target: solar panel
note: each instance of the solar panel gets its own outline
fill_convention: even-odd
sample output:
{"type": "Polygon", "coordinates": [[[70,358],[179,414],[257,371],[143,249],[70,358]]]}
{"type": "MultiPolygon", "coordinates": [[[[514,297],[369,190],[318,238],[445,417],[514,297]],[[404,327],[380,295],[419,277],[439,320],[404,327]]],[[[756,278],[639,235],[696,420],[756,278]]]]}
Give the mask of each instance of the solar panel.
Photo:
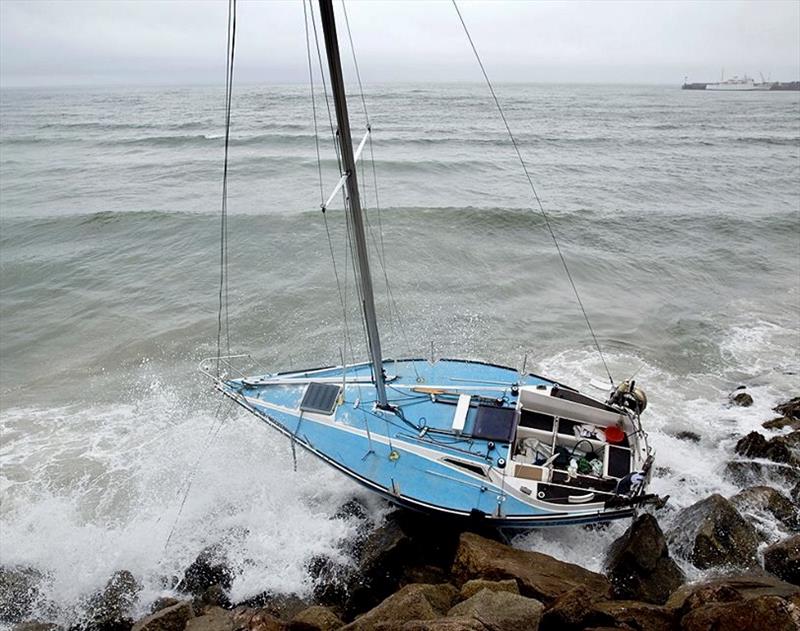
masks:
{"type": "Polygon", "coordinates": [[[515,416],[516,412],[514,408],[507,408],[482,405],[478,407],[478,411],[472,436],[486,440],[501,442],[511,442],[514,435],[515,427],[515,416]]]}
{"type": "Polygon", "coordinates": [[[334,411],[340,390],[340,385],[317,383],[310,383],[300,404],[300,410],[305,411],[329,415],[334,411]]]}

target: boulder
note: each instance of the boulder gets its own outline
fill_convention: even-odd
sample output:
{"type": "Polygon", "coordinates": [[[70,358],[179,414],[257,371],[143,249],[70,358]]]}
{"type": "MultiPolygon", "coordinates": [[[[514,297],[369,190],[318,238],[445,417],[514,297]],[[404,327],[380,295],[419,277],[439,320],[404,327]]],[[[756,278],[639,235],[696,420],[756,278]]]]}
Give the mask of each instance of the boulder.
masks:
{"type": "Polygon", "coordinates": [[[411,584],[402,588],[397,592],[386,599],[374,608],[360,616],[344,628],[348,631],[365,631],[381,628],[386,628],[387,623],[391,624],[393,628],[399,628],[403,623],[418,620],[431,620],[443,617],[452,606],[458,595],[456,588],[448,584],[433,585],[427,584],[411,584]]]}
{"type": "Polygon", "coordinates": [[[178,590],[189,593],[200,598],[211,586],[218,585],[225,590],[230,589],[234,575],[228,564],[227,560],[219,545],[213,545],[205,548],[185,571],[183,578],[177,586],[178,590]]]}
{"type": "Polygon", "coordinates": [[[596,594],[590,593],[584,586],[577,586],[562,595],[544,612],[540,626],[540,631],[559,631],[585,628],[584,622],[587,618],[593,605],[598,599],[596,594]]]}
{"type": "Polygon", "coordinates": [[[733,505],[719,494],[713,494],[707,498],[679,511],[674,519],[677,526],[668,532],[668,538],[670,545],[675,552],[686,558],[700,569],[723,566],[746,568],[755,567],[758,538],[754,527],[741,516],[733,505]]]}
{"type": "Polygon", "coordinates": [[[491,591],[502,591],[515,594],[519,594],[519,589],[516,581],[511,579],[498,581],[492,581],[481,579],[474,579],[468,581],[461,586],[459,595],[462,600],[466,600],[485,588],[491,591]]]}
{"type": "Polygon", "coordinates": [[[173,597],[166,596],[157,598],[150,606],[150,613],[154,613],[162,609],[172,606],[181,602],[181,600],[173,597]]]}
{"type": "Polygon", "coordinates": [[[796,586],[765,574],[751,574],[723,576],[684,585],[671,595],[665,607],[674,611],[677,617],[681,617],[694,609],[710,604],[723,604],[744,601],[764,596],[771,596],[780,598],[788,602],[800,596],[800,588],[796,586]]]}
{"type": "Polygon", "coordinates": [[[605,595],[610,593],[610,583],[604,576],[570,563],[563,562],[542,553],[517,550],[498,542],[487,539],[473,533],[462,533],[452,569],[452,576],[460,586],[472,579],[481,578],[491,580],[516,579],[522,595],[535,598],[549,605],[561,595],[577,586],[582,585],[592,594],[605,595]]]}
{"type": "Polygon", "coordinates": [[[0,621],[13,623],[22,621],[30,614],[40,594],[40,586],[44,578],[43,574],[34,568],[22,566],[0,566],[0,621]]]}
{"type": "Polygon", "coordinates": [[[768,629],[772,631],[796,631],[800,622],[797,607],[778,597],[772,596],[760,596],[746,601],[707,604],[692,610],[681,619],[681,630],[686,631],[741,631],[747,629],[768,629]]]}
{"type": "Polygon", "coordinates": [[[764,568],[769,572],[788,582],[792,583],[796,585],[800,585],[800,535],[795,535],[786,539],[768,546],[764,551],[763,555],[764,559],[764,568]]]}
{"type": "Polygon", "coordinates": [[[210,607],[204,614],[193,618],[189,619],[185,627],[185,631],[234,631],[234,624],[230,613],[218,607],[210,607]]]}
{"type": "Polygon", "coordinates": [[[399,629],[401,631],[488,631],[487,627],[474,618],[468,617],[449,617],[431,620],[416,620],[404,623],[399,629]]]}
{"type": "Polygon", "coordinates": [[[310,601],[293,594],[280,594],[267,591],[259,594],[238,604],[239,607],[247,607],[285,621],[289,621],[297,614],[312,605],[310,601]]]}
{"type": "Polygon", "coordinates": [[[753,431],[739,440],[735,447],[735,452],[740,455],[751,458],[763,458],[778,463],[796,465],[800,464],[792,449],[798,441],[794,431],[792,434],[775,436],[767,440],[760,432],[753,431]]]}
{"type": "Polygon", "coordinates": [[[140,620],[133,625],[132,631],[183,631],[188,621],[195,616],[190,602],[186,601],[182,601],[175,605],[163,609],[140,620]]]}
{"type": "Polygon", "coordinates": [[[786,428],[790,428],[794,430],[800,430],[800,419],[794,418],[787,416],[782,416],[762,423],[762,427],[766,429],[777,430],[786,428]]]}
{"type": "Polygon", "coordinates": [[[288,631],[332,631],[340,628],[345,624],[329,608],[320,606],[312,606],[298,613],[291,621],[288,626],[288,631]]]}
{"type": "Polygon", "coordinates": [[[666,602],[670,594],[685,581],[685,575],[670,556],[665,537],[655,517],[648,513],[643,513],[636,519],[622,536],[612,543],[607,554],[606,561],[607,576],[611,580],[614,598],[633,600],[641,600],[648,603],[662,604],[666,602]]]}
{"type": "Polygon", "coordinates": [[[650,631],[672,631],[674,624],[674,613],[663,606],[629,600],[613,600],[594,603],[584,621],[585,625],[592,626],[629,627],[633,629],[640,629],[650,631]]]}
{"type": "Polygon", "coordinates": [[[245,631],[284,631],[285,627],[284,623],[267,611],[263,609],[257,609],[242,607],[236,607],[231,612],[231,618],[234,624],[235,629],[245,631]]]}
{"type": "MultiPolygon", "coordinates": [[[[747,488],[730,498],[731,502],[743,516],[751,513],[760,514],[767,514],[782,524],[787,530],[797,530],[800,525],[800,512],[790,499],[779,491],[771,487],[762,485],[747,488]]],[[[755,526],[758,528],[758,521],[755,526]]]]}
{"type": "Polygon", "coordinates": [[[134,624],[130,614],[142,588],[132,573],[126,570],[122,570],[114,573],[105,585],[104,589],[90,599],[87,606],[87,622],[94,629],[102,631],[127,631],[134,624]]]}
{"type": "MultiPolygon", "coordinates": [[[[314,596],[320,604],[328,605],[340,610],[346,620],[372,608],[403,585],[423,582],[432,584],[447,581],[447,573],[453,558],[463,524],[397,509],[388,515],[382,524],[358,539],[347,552],[355,559],[351,566],[320,557],[315,560],[311,572],[315,579],[314,596]]],[[[357,509],[353,508],[346,512],[357,514],[357,509]]]]}
{"type": "Polygon", "coordinates": [[[35,621],[31,621],[27,622],[19,623],[12,627],[11,631],[60,631],[61,627],[54,623],[35,621]]]}
{"type": "Polygon", "coordinates": [[[541,618],[544,607],[539,601],[503,591],[495,591],[484,589],[468,599],[454,606],[448,613],[448,617],[461,617],[472,618],[480,622],[491,631],[516,631],[522,629],[537,629],[541,618]]]}
{"type": "Polygon", "coordinates": [[[697,443],[699,443],[701,439],[700,435],[695,432],[691,431],[680,431],[675,434],[676,439],[697,443]]]}
{"type": "Polygon", "coordinates": [[[734,460],[726,463],[724,470],[725,477],[742,487],[767,483],[782,486],[793,486],[800,483],[800,469],[796,466],[787,464],[746,460],[734,460]]]}
{"type": "Polygon", "coordinates": [[[796,420],[800,420],[800,397],[795,397],[776,406],[773,410],[786,417],[792,418],[796,420]]]}
{"type": "Polygon", "coordinates": [[[730,399],[733,404],[740,407],[750,407],[753,403],[753,399],[751,395],[743,390],[744,387],[740,387],[730,395],[730,399]]]}

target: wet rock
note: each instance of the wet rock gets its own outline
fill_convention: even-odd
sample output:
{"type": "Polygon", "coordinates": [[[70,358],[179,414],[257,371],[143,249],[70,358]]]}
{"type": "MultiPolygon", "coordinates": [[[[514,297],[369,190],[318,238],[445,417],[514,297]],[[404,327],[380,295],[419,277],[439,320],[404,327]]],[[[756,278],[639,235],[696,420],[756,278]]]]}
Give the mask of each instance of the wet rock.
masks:
{"type": "Polygon", "coordinates": [[[114,573],[107,583],[103,590],[91,598],[87,606],[87,620],[90,627],[101,631],[127,631],[134,624],[130,614],[142,587],[132,574],[125,569],[114,573]]]}
{"type": "Polygon", "coordinates": [[[220,584],[216,584],[209,587],[194,598],[193,605],[197,612],[208,607],[219,607],[225,609],[230,609],[232,605],[227,592],[220,584]]]}
{"type": "Polygon", "coordinates": [[[784,416],[797,420],[800,420],[800,397],[795,397],[776,406],[773,410],[784,416]]]}
{"type": "Polygon", "coordinates": [[[686,631],[707,631],[711,629],[718,631],[741,631],[745,629],[769,629],[773,631],[795,631],[800,623],[800,618],[797,614],[796,607],[785,600],[774,596],[762,596],[745,601],[707,604],[691,611],[681,619],[681,630],[686,631]]]}
{"type": "Polygon", "coordinates": [[[800,535],[795,535],[784,540],[768,546],[764,551],[764,568],[769,572],[788,582],[792,583],[796,585],[800,585],[800,535]]]}
{"type": "Polygon", "coordinates": [[[217,607],[210,607],[204,614],[193,618],[189,619],[185,627],[185,631],[234,631],[234,624],[229,612],[217,607]]]}
{"type": "Polygon", "coordinates": [[[740,455],[751,458],[764,458],[774,462],[795,465],[800,464],[793,451],[793,447],[797,440],[793,434],[775,436],[768,440],[758,432],[753,431],[738,441],[735,447],[735,452],[740,455]]]}
{"type": "Polygon", "coordinates": [[[615,599],[640,600],[649,603],[662,604],[666,602],[670,594],[685,581],[684,574],[670,556],[665,537],[654,516],[648,513],[642,513],[631,525],[626,532],[611,545],[606,558],[607,575],[611,581],[615,599]]]}
{"type": "Polygon", "coordinates": [[[420,620],[432,620],[443,617],[452,606],[458,595],[456,588],[448,584],[435,585],[423,584],[411,584],[404,587],[386,599],[374,608],[360,616],[344,628],[348,631],[368,631],[389,623],[399,628],[402,623],[420,620]]]}
{"type": "Polygon", "coordinates": [[[756,551],[758,544],[758,538],[754,527],[741,516],[733,505],[719,494],[714,494],[680,511],[675,518],[675,523],[679,525],[668,532],[668,538],[670,545],[675,552],[682,555],[700,569],[722,566],[748,568],[756,565],[756,551]]]}
{"type": "Polygon", "coordinates": [[[12,627],[12,631],[60,631],[61,627],[54,623],[35,621],[31,621],[27,622],[19,623],[12,627]]]}
{"type": "Polygon", "coordinates": [[[468,617],[449,617],[431,620],[416,620],[405,623],[399,627],[399,631],[488,631],[486,626],[474,618],[468,617]]]}
{"type": "Polygon", "coordinates": [[[363,502],[357,498],[350,498],[338,508],[332,517],[332,519],[343,519],[347,520],[354,519],[360,521],[369,521],[369,513],[363,502]]]}
{"type": "Polygon", "coordinates": [[[582,585],[591,593],[604,595],[610,593],[610,584],[604,576],[572,564],[563,562],[541,553],[517,550],[498,542],[487,539],[473,533],[462,533],[452,569],[452,575],[459,585],[476,578],[492,580],[516,579],[522,595],[535,598],[549,605],[561,595],[577,586],[582,585]]]}
{"type": "Polygon", "coordinates": [[[725,463],[724,476],[741,487],[767,483],[783,486],[793,486],[800,483],[800,470],[795,466],[786,464],[736,460],[725,463]]]}
{"type": "Polygon", "coordinates": [[[598,600],[597,595],[589,592],[584,586],[578,586],[561,595],[544,613],[540,625],[540,631],[559,631],[585,628],[584,622],[590,613],[592,605],[598,600]]]}
{"type": "Polygon", "coordinates": [[[782,416],[762,423],[762,427],[766,429],[777,430],[786,428],[790,428],[794,430],[800,430],[800,419],[790,417],[786,416],[782,416]]]}
{"type": "Polygon", "coordinates": [[[421,566],[411,566],[404,571],[402,579],[402,584],[419,583],[435,584],[449,582],[449,574],[445,569],[437,566],[427,565],[421,566]]]}
{"type": "Polygon", "coordinates": [[[197,597],[201,597],[207,589],[215,585],[220,585],[225,591],[230,589],[234,575],[228,564],[227,560],[219,545],[213,545],[204,549],[186,570],[183,578],[177,586],[178,590],[189,593],[197,597]]]}
{"type": "MultiPolygon", "coordinates": [[[[788,530],[797,530],[800,525],[800,513],[796,507],[789,498],[776,489],[761,485],[747,488],[730,498],[731,503],[744,515],[749,512],[766,513],[779,522],[788,530]]],[[[758,521],[755,526],[758,528],[758,521]]]]}
{"type": "Polygon", "coordinates": [[[448,613],[448,617],[460,617],[473,618],[493,631],[516,631],[520,629],[534,629],[538,628],[544,607],[539,601],[503,591],[494,591],[487,589],[483,589],[472,597],[454,606],[448,613]]]}
{"type": "Polygon", "coordinates": [[[635,629],[640,629],[650,631],[672,631],[674,623],[674,613],[663,606],[629,600],[614,600],[595,603],[584,620],[584,624],[594,626],[606,625],[617,628],[626,626],[635,629]]]}
{"type": "Polygon", "coordinates": [[[40,586],[44,578],[43,574],[34,568],[21,566],[0,566],[0,621],[9,622],[20,622],[30,614],[40,594],[40,586]]]}
{"type": "Polygon", "coordinates": [[[345,624],[328,608],[320,606],[312,606],[300,612],[293,618],[288,626],[288,631],[331,631],[338,629],[345,624]]]}
{"type": "Polygon", "coordinates": [[[800,589],[796,586],[766,574],[750,574],[731,576],[723,576],[684,585],[673,593],[666,604],[666,608],[673,610],[678,618],[697,608],[710,604],[723,604],[744,601],[764,596],[771,596],[780,598],[788,602],[800,595],[800,589]]]}
{"type": "Polygon", "coordinates": [[[174,605],[163,609],[140,620],[133,625],[132,631],[183,631],[188,621],[195,616],[190,602],[184,601],[174,605]]]}
{"type": "Polygon", "coordinates": [[[515,594],[519,594],[519,589],[516,581],[511,579],[498,581],[492,581],[480,579],[476,579],[465,582],[462,586],[459,594],[461,599],[465,600],[471,597],[483,589],[488,589],[491,591],[503,591],[515,594]]]}
{"type": "Polygon", "coordinates": [[[279,594],[267,591],[257,595],[238,604],[238,606],[252,608],[269,614],[274,617],[285,621],[289,621],[297,614],[313,604],[309,601],[294,594],[279,594]]]}
{"type": "Polygon", "coordinates": [[[284,631],[285,624],[266,610],[240,606],[235,608],[229,613],[235,630],[240,631],[284,631]]]}
{"type": "Polygon", "coordinates": [[[154,613],[168,607],[178,604],[181,600],[176,598],[167,596],[158,598],[151,604],[150,609],[150,613],[154,613]]]}
{"type": "Polygon", "coordinates": [[[795,505],[800,505],[800,482],[797,482],[794,486],[791,492],[791,498],[795,505]]]}
{"type": "Polygon", "coordinates": [[[700,435],[694,432],[690,431],[680,431],[675,434],[675,437],[681,440],[697,443],[699,443],[701,439],[700,435]]]}
{"type": "Polygon", "coordinates": [[[749,393],[745,392],[742,386],[735,391],[730,395],[730,399],[733,404],[740,407],[750,407],[753,403],[753,398],[749,393]]]}

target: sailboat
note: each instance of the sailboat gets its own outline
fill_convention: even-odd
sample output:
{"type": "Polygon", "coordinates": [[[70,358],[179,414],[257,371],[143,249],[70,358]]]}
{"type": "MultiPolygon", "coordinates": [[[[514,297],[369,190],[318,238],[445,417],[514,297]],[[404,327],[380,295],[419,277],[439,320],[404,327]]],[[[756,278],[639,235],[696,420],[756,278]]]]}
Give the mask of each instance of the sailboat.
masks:
{"type": "Polygon", "coordinates": [[[341,156],[341,178],[337,187],[344,190],[354,246],[352,250],[368,350],[366,362],[245,376],[233,367],[238,356],[218,356],[202,361],[201,367],[222,394],[324,462],[398,506],[503,528],[521,528],[602,522],[631,516],[640,504],[659,499],[645,492],[653,469],[653,455],[639,417],[646,407],[646,396],[633,380],[608,385],[607,399],[596,399],[558,381],[514,368],[476,360],[420,358],[392,359],[383,356],[356,165],[364,141],[354,152],[332,0],[318,0],[341,156]]]}

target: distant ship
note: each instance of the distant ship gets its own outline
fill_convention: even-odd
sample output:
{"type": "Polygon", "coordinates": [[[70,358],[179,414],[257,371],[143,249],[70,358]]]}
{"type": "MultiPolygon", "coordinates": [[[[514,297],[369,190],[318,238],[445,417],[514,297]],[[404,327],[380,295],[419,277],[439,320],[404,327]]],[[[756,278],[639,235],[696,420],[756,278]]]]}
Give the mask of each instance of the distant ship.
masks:
{"type": "Polygon", "coordinates": [[[757,83],[754,79],[749,77],[745,74],[742,79],[737,76],[724,80],[724,70],[719,82],[707,83],[688,83],[688,77],[686,77],[682,86],[684,90],[734,91],[800,91],[800,82],[795,81],[783,83],[766,80],[761,75],[761,82],[757,83]]]}
{"type": "Polygon", "coordinates": [[[708,83],[705,88],[706,90],[727,91],[748,91],[769,90],[772,84],[767,82],[757,83],[745,74],[743,78],[736,76],[726,80],[722,80],[716,83],[708,83]]]}

